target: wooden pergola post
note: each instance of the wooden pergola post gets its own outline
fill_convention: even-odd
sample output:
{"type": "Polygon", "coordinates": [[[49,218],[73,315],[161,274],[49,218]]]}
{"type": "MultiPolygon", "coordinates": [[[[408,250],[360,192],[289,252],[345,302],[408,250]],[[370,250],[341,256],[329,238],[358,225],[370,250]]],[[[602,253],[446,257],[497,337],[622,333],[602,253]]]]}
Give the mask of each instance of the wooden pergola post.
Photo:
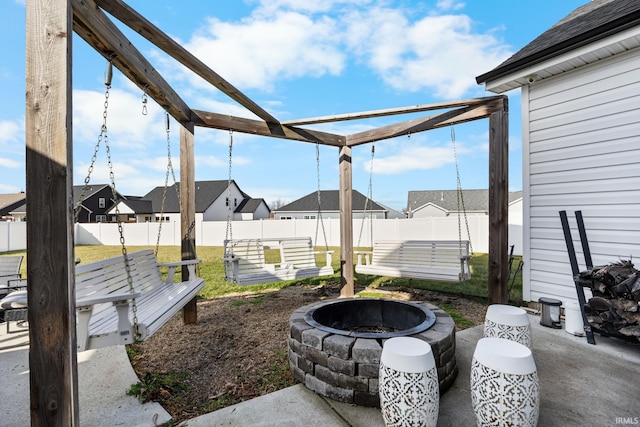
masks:
{"type": "Polygon", "coordinates": [[[504,96],[502,109],[492,113],[489,117],[489,248],[488,271],[488,304],[507,304],[509,299],[507,278],[508,260],[508,99],[504,96]]]}
{"type": "MultiPolygon", "coordinates": [[[[196,259],[195,220],[195,166],[194,143],[194,125],[191,121],[190,123],[182,124],[180,131],[180,179],[181,241],[181,256],[182,260],[196,259]]],[[[197,309],[196,298],[193,298],[183,309],[183,322],[186,324],[193,324],[197,323],[197,309]]],[[[188,280],[188,270],[182,269],[182,281],[188,280]]]]}
{"type": "Polygon", "coordinates": [[[32,426],[79,426],[78,387],[75,318],[73,226],[72,147],[72,12],[69,0],[30,0],[26,4],[26,179],[27,207],[30,213],[27,224],[27,276],[29,280],[28,305],[29,336],[30,414],[32,426]]]}
{"type": "Polygon", "coordinates": [[[340,225],[340,262],[342,287],[340,293],[341,297],[350,297],[354,296],[354,276],[353,253],[353,247],[352,180],[352,148],[346,145],[339,148],[339,168],[340,176],[339,187],[340,225]]]}

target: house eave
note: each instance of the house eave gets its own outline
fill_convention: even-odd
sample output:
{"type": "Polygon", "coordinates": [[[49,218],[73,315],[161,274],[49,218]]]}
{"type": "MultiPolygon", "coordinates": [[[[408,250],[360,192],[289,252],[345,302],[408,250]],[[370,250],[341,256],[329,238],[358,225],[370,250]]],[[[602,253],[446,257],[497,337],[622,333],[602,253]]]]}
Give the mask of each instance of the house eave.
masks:
{"type": "Polygon", "coordinates": [[[640,17],[626,24],[624,30],[610,31],[598,34],[599,36],[554,47],[541,52],[537,55],[525,58],[501,68],[497,68],[476,78],[477,83],[485,85],[486,90],[494,93],[501,94],[528,84],[534,84],[542,80],[606,58],[611,56],[635,49],[640,48],[640,17]]]}

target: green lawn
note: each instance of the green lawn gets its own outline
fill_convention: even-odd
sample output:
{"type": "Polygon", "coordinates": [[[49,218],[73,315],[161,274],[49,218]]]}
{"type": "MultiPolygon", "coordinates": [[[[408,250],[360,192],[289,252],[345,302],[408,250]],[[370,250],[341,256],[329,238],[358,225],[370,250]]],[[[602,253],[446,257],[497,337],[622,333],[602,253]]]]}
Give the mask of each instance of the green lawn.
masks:
{"type": "MultiPolygon", "coordinates": [[[[355,283],[357,287],[366,287],[370,290],[381,287],[404,287],[437,291],[483,299],[487,299],[488,254],[476,254],[471,260],[472,279],[462,282],[443,282],[424,280],[393,278],[355,274],[355,283]]],[[[200,276],[204,278],[207,283],[199,295],[204,298],[211,298],[233,293],[250,292],[255,292],[263,290],[275,290],[297,283],[295,282],[281,282],[268,284],[241,286],[226,282],[224,278],[224,264],[220,259],[223,255],[223,247],[198,246],[197,251],[198,258],[203,260],[199,269],[200,276]]],[[[75,256],[85,263],[120,255],[122,251],[120,246],[77,246],[75,256]]],[[[331,246],[330,250],[334,250],[333,259],[333,267],[336,273],[332,276],[305,279],[305,283],[318,285],[329,282],[339,282],[339,248],[331,246]]],[[[159,262],[175,261],[180,259],[180,247],[164,247],[159,248],[158,258],[159,262]]],[[[514,281],[510,281],[510,301],[515,304],[520,304],[522,300],[522,280],[520,274],[514,281]]],[[[266,250],[266,262],[279,262],[279,250],[266,250]]],[[[149,247],[127,247],[129,253],[149,247]]],[[[21,269],[23,277],[26,277],[26,262],[24,262],[21,269]]],[[[516,257],[513,264],[514,271],[522,257],[516,257]]],[[[317,261],[320,266],[324,261],[324,255],[319,255],[317,261]]],[[[6,254],[16,254],[25,255],[25,251],[14,251],[6,254]]]]}

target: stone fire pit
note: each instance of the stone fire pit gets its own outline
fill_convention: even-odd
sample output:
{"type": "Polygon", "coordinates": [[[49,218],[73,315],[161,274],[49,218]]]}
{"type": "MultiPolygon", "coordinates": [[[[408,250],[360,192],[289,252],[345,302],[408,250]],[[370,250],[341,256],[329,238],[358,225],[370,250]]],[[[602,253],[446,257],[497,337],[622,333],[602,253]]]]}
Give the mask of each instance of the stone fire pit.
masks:
{"type": "Polygon", "coordinates": [[[431,345],[437,368],[440,393],[444,393],[452,384],[457,374],[455,351],[455,325],[453,319],[441,309],[427,302],[408,302],[386,299],[355,298],[323,301],[305,306],[295,310],[290,319],[289,360],[294,377],[308,388],[321,395],[339,401],[364,406],[379,407],[378,376],[380,357],[385,340],[397,336],[408,336],[424,340],[431,345]]]}

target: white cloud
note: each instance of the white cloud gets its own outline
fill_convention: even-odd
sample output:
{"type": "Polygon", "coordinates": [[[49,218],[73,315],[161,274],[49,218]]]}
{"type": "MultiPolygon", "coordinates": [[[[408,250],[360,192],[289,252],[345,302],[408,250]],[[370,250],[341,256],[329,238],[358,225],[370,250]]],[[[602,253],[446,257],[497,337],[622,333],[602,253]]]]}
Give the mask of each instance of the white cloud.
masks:
{"type": "MultiPolygon", "coordinates": [[[[380,157],[374,158],[373,165],[373,170],[374,174],[389,175],[405,173],[411,170],[418,170],[437,169],[447,164],[454,163],[454,157],[452,149],[448,147],[427,147],[415,145],[401,147],[397,152],[386,157],[380,157]]],[[[370,162],[366,162],[364,165],[368,170],[370,166],[370,162]]]]}
{"type": "Polygon", "coordinates": [[[396,89],[411,92],[427,90],[442,99],[459,98],[470,91],[479,90],[475,80],[475,76],[503,61],[510,55],[510,50],[491,34],[481,34],[472,32],[472,20],[467,15],[455,15],[427,16],[415,22],[409,22],[401,10],[377,9],[349,18],[356,23],[349,29],[349,44],[365,57],[371,67],[390,85],[396,89]]]}
{"type": "Polygon", "coordinates": [[[2,120],[4,121],[0,121],[0,143],[24,141],[24,124],[16,121],[2,120]]]}
{"type": "Polygon", "coordinates": [[[461,9],[465,7],[465,3],[457,1],[458,0],[438,0],[437,4],[436,2],[436,7],[440,10],[446,11],[449,10],[457,10],[461,9]]]}
{"type": "Polygon", "coordinates": [[[13,169],[20,168],[23,164],[12,159],[0,157],[0,167],[13,169]]]}
{"type": "MultiPolygon", "coordinates": [[[[150,97],[146,103],[147,115],[142,115],[142,92],[135,94],[124,90],[111,88],[108,101],[107,120],[107,129],[110,145],[125,147],[129,149],[139,149],[148,145],[152,141],[162,140],[166,130],[164,112],[150,97]]],[[[73,103],[74,139],[84,142],[97,143],[103,121],[104,104],[105,100],[104,93],[86,90],[73,90],[73,103]]]]}
{"type": "Polygon", "coordinates": [[[335,22],[327,17],[321,17],[316,20],[297,12],[278,12],[267,17],[259,17],[253,16],[238,23],[227,23],[214,18],[209,18],[207,27],[192,37],[185,47],[213,69],[236,86],[243,88],[256,88],[264,90],[271,90],[276,79],[290,79],[308,76],[338,75],[342,70],[345,62],[345,54],[340,51],[338,33],[335,22]]]}
{"type": "Polygon", "coordinates": [[[314,13],[327,12],[345,6],[366,5],[373,2],[370,0],[326,0],[322,1],[312,0],[258,0],[259,7],[258,12],[262,14],[268,14],[278,10],[285,9],[301,11],[309,13],[314,13]]]}

